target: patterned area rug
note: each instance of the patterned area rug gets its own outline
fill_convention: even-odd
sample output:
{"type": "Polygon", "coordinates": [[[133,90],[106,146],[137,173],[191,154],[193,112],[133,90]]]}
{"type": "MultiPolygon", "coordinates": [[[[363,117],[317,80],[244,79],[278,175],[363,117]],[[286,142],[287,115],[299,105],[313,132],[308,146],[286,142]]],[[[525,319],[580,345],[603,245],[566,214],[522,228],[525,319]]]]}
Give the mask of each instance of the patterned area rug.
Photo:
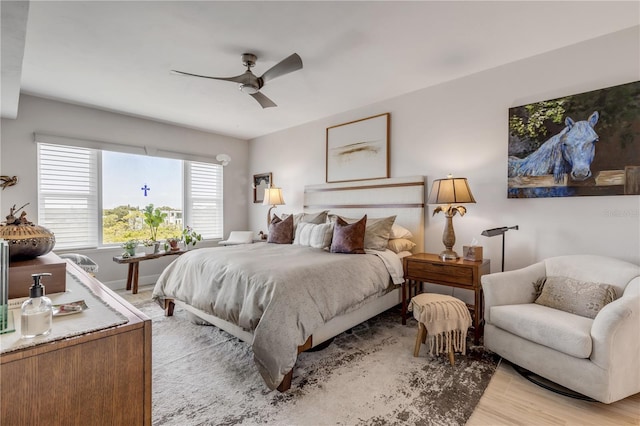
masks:
{"type": "Polygon", "coordinates": [[[494,373],[499,358],[469,344],[467,357],[456,354],[455,366],[450,367],[447,356],[430,357],[424,344],[419,358],[412,357],[417,324],[413,318],[407,326],[401,326],[399,312],[390,310],[338,336],[325,350],[300,354],[296,365],[291,389],[284,393],[268,390],[254,365],[250,346],[216,327],[196,325],[189,320],[187,313],[177,308],[173,317],[164,317],[161,308],[151,300],[134,303],[153,320],[153,425],[256,425],[463,425],[470,416],[494,373]]]}

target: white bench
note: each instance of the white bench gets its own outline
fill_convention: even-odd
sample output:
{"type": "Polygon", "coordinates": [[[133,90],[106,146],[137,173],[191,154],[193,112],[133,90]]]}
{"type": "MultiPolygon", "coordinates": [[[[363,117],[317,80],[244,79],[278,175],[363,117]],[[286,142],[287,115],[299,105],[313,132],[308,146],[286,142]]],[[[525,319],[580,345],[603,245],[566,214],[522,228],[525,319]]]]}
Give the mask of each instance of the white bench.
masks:
{"type": "Polygon", "coordinates": [[[225,246],[230,245],[249,244],[253,242],[254,235],[252,231],[231,231],[227,240],[223,240],[218,242],[219,245],[225,246]]]}

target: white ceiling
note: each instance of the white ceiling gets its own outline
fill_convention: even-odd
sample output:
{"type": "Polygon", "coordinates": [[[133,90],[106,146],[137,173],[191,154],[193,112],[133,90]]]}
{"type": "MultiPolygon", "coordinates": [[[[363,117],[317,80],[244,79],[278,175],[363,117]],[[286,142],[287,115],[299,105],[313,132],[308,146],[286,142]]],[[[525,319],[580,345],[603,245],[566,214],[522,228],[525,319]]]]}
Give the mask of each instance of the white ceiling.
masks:
{"type": "Polygon", "coordinates": [[[21,79],[21,92],[249,139],[525,58],[640,24],[640,7],[638,1],[498,2],[393,2],[212,2],[127,1],[119,2],[74,1],[30,2],[21,79]],[[247,51],[259,56],[253,72],[258,76],[294,51],[303,59],[304,69],[269,82],[262,92],[280,106],[263,110],[253,98],[238,91],[235,83],[171,75],[170,68],[212,76],[236,76],[244,71],[239,55],[247,51]]]}

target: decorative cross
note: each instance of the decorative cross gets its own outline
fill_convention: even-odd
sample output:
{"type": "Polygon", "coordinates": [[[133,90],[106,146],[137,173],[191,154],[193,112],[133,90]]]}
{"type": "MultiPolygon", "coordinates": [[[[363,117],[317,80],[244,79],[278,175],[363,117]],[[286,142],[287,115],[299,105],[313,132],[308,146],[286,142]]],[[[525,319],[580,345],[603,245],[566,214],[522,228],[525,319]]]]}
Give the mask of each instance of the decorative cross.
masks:
{"type": "Polygon", "coordinates": [[[151,188],[148,187],[146,183],[145,184],[145,185],[140,189],[144,191],[144,195],[145,197],[147,196],[147,192],[150,191],[151,188]]]}

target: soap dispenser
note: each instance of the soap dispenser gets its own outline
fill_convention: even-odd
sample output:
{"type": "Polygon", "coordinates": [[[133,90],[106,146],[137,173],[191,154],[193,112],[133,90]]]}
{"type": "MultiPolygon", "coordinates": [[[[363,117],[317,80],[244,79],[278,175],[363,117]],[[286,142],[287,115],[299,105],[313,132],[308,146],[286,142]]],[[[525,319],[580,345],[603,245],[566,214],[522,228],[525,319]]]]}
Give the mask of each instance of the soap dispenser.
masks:
{"type": "Polygon", "coordinates": [[[42,276],[51,276],[51,273],[40,273],[38,274],[32,274],[33,282],[30,288],[30,294],[29,299],[22,304],[21,311],[21,333],[23,338],[31,338],[49,334],[51,330],[52,324],[53,312],[51,300],[44,296],[44,287],[40,282],[42,276]]]}

